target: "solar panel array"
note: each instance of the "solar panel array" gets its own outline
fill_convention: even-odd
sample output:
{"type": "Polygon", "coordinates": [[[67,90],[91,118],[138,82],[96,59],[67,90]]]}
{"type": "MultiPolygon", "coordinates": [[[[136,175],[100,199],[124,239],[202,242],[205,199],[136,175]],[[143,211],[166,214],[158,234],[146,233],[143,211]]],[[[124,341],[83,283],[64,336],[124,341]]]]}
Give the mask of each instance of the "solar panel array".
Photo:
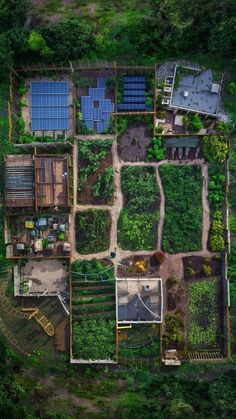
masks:
{"type": "Polygon", "coordinates": [[[47,82],[43,81],[33,81],[31,84],[31,95],[30,99],[31,113],[31,128],[33,131],[42,130],[69,130],[69,110],[68,87],[68,82],[62,81],[58,82],[54,81],[47,82]]]}
{"type": "Polygon", "coordinates": [[[132,111],[138,110],[143,111],[147,110],[145,90],[146,90],[146,80],[145,76],[124,76],[123,81],[123,102],[117,105],[117,111],[132,111]]]}
{"type": "Polygon", "coordinates": [[[81,109],[83,121],[88,130],[92,130],[96,129],[97,133],[101,133],[105,131],[109,128],[110,115],[114,110],[114,105],[110,99],[105,99],[106,78],[97,78],[97,88],[89,88],[89,96],[81,96],[81,109]],[[98,102],[98,107],[94,107],[95,103],[93,102],[98,102]]]}

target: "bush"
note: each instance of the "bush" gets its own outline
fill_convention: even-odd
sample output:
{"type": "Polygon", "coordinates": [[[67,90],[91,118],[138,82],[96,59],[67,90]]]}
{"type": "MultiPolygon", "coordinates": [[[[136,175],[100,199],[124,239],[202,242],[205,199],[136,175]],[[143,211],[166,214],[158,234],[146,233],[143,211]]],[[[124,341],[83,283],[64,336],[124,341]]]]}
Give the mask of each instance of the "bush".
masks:
{"type": "Polygon", "coordinates": [[[187,274],[191,277],[195,275],[196,273],[196,272],[193,268],[189,267],[187,269],[187,274]]]}
{"type": "Polygon", "coordinates": [[[224,233],[223,216],[221,212],[222,211],[215,211],[213,215],[213,220],[211,226],[210,232],[209,243],[210,249],[211,251],[220,252],[224,251],[225,247],[224,238],[224,233]]]}
{"type": "Polygon", "coordinates": [[[164,262],[165,258],[165,253],[161,251],[158,251],[154,253],[154,256],[158,263],[161,264],[164,262]]]}
{"type": "Polygon", "coordinates": [[[215,136],[204,136],[202,142],[202,149],[204,158],[208,161],[214,163],[223,163],[227,156],[228,151],[228,147],[226,139],[227,138],[223,136],[219,136],[213,135],[215,136]]]}
{"type": "Polygon", "coordinates": [[[203,127],[203,124],[199,116],[198,115],[194,115],[192,118],[191,123],[191,127],[192,131],[196,132],[200,131],[203,127]]]}
{"type": "Polygon", "coordinates": [[[164,159],[164,150],[162,144],[162,137],[154,137],[152,140],[151,144],[151,148],[150,148],[147,150],[146,161],[149,161],[154,159],[158,161],[160,161],[164,159]]]}
{"type": "Polygon", "coordinates": [[[212,269],[210,265],[203,264],[201,269],[204,275],[207,276],[211,276],[212,274],[212,269]]]}
{"type": "Polygon", "coordinates": [[[227,92],[232,95],[236,94],[236,83],[234,82],[230,82],[227,87],[227,92]]]}

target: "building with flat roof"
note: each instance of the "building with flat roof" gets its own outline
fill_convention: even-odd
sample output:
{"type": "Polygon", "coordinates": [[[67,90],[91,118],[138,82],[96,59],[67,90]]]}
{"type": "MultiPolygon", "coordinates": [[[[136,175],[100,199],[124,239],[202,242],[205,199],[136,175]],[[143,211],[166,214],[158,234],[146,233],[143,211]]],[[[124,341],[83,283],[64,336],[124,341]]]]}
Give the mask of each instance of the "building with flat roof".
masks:
{"type": "Polygon", "coordinates": [[[138,279],[134,278],[122,279],[118,278],[116,282],[117,292],[117,318],[119,323],[162,323],[163,317],[163,304],[162,279],[158,278],[138,279]]]}
{"type": "Polygon", "coordinates": [[[170,109],[180,109],[196,113],[209,115],[217,117],[219,105],[221,88],[221,82],[214,82],[214,74],[212,70],[204,70],[176,65],[174,73],[174,81],[169,104],[170,109]]]}

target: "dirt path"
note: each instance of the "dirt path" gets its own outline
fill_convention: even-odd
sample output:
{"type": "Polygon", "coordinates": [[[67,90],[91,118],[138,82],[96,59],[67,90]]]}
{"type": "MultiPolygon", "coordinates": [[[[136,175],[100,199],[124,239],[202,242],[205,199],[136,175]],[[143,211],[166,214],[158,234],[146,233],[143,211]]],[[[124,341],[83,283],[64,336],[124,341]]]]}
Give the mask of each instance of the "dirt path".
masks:
{"type": "MultiPolygon", "coordinates": [[[[161,249],[163,227],[164,223],[165,209],[165,199],[163,187],[160,175],[158,168],[164,164],[172,164],[178,166],[193,165],[197,165],[201,167],[203,177],[202,200],[203,213],[202,226],[202,249],[197,252],[180,253],[172,255],[166,253],[166,260],[161,266],[160,271],[160,275],[165,281],[170,275],[175,275],[182,279],[183,275],[183,267],[182,258],[186,256],[199,256],[208,257],[214,254],[207,250],[208,233],[210,226],[210,220],[208,198],[208,184],[209,180],[208,173],[208,166],[203,159],[189,160],[165,160],[158,162],[126,162],[119,159],[116,139],[112,146],[112,153],[114,173],[114,181],[115,189],[113,206],[105,205],[77,205],[77,184],[78,162],[78,145],[76,140],[74,152],[74,173],[76,181],[74,182],[75,194],[75,201],[74,210],[72,216],[72,231],[75,231],[74,215],[75,211],[81,211],[91,209],[109,210],[111,218],[110,246],[106,251],[92,254],[84,255],[77,252],[75,245],[75,234],[73,234],[72,243],[72,260],[81,259],[91,260],[94,257],[99,258],[110,257],[111,252],[116,251],[116,258],[113,260],[115,268],[115,275],[117,272],[117,267],[121,260],[130,256],[141,255],[152,255],[154,251],[126,251],[119,248],[117,242],[117,225],[120,211],[123,207],[123,196],[121,188],[121,183],[120,174],[123,166],[129,166],[152,167],[156,168],[156,177],[160,192],[161,201],[160,206],[160,219],[158,225],[157,250],[161,249]]],[[[99,135],[94,136],[79,136],[80,139],[98,139],[103,138],[99,135]]],[[[104,136],[104,138],[114,138],[114,136],[104,136]]]]}

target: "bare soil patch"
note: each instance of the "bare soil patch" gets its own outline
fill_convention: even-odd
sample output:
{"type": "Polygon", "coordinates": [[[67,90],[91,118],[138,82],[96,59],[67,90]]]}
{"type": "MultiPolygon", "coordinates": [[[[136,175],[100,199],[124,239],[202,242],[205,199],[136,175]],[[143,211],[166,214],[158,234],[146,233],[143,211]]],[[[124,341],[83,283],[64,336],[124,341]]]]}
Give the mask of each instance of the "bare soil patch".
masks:
{"type": "Polygon", "coordinates": [[[221,272],[221,259],[216,257],[208,258],[209,257],[194,256],[190,256],[188,257],[184,257],[183,259],[184,271],[184,279],[188,281],[194,279],[198,279],[204,277],[206,280],[207,276],[212,277],[219,276],[221,272]],[[203,272],[209,270],[209,275],[207,275],[203,272]]]}
{"type": "Polygon", "coordinates": [[[152,131],[146,127],[145,123],[141,121],[134,121],[129,124],[128,132],[125,132],[118,140],[118,150],[119,156],[122,160],[134,162],[139,161],[144,161],[146,154],[147,150],[151,143],[152,131]]]}

